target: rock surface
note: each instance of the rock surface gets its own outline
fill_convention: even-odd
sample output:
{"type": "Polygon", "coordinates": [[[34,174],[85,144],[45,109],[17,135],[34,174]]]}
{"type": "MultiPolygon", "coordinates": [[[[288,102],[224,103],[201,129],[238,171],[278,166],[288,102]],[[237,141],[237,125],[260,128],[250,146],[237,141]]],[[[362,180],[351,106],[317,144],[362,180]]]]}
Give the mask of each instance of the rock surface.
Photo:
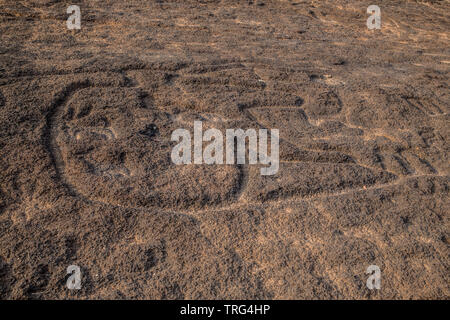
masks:
{"type": "Polygon", "coordinates": [[[449,120],[449,1],[382,1],[382,30],[368,30],[366,25],[368,1],[159,1],[117,0],[75,1],[81,8],[82,30],[67,30],[67,1],[49,0],[30,1],[0,0],[0,298],[5,299],[125,298],[134,299],[446,299],[450,298],[449,259],[449,120]],[[196,165],[176,166],[170,161],[171,133],[177,128],[192,129],[193,120],[201,120],[206,128],[280,128],[280,169],[275,176],[261,176],[257,165],[196,165]],[[82,290],[73,291],[66,289],[67,266],[80,265],[82,273],[82,290]],[[368,265],[378,265],[382,272],[382,290],[370,291],[366,286],[368,265]]]}

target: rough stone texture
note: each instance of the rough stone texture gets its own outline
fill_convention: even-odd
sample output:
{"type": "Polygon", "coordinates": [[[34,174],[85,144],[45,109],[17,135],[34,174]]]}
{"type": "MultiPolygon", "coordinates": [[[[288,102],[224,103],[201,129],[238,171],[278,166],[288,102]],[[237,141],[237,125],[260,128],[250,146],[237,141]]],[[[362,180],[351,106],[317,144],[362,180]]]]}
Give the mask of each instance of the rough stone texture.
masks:
{"type": "Polygon", "coordinates": [[[366,26],[368,1],[208,1],[104,0],[100,1],[0,0],[0,297],[4,299],[121,298],[182,299],[352,299],[446,299],[450,298],[449,259],[449,63],[450,6],[448,1],[382,1],[382,30],[370,31],[366,26]],[[261,176],[257,165],[199,165],[175,166],[170,162],[171,132],[177,128],[192,129],[194,120],[202,120],[205,128],[280,128],[280,170],[275,176],[261,176]],[[73,264],[82,267],[82,290],[72,292],[65,287],[67,266],[73,264]],[[373,263],[382,269],[382,290],[373,292],[366,288],[366,268],[373,263]],[[82,30],[66,30],[67,5],[80,4],[82,13],[82,30]]]}

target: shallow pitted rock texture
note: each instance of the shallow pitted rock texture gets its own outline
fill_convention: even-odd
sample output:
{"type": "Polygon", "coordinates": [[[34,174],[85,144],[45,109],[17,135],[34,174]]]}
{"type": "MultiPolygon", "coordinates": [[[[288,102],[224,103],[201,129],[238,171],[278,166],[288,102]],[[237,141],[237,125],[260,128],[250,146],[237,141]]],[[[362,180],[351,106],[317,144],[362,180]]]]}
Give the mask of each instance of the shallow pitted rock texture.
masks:
{"type": "Polygon", "coordinates": [[[0,298],[5,299],[392,299],[450,299],[449,256],[449,138],[450,1],[381,0],[381,30],[367,30],[367,7],[375,1],[268,1],[205,1],[109,0],[77,1],[39,0],[0,0],[0,298]],[[202,121],[203,129],[280,129],[280,168],[276,175],[261,176],[259,164],[176,165],[171,162],[171,133],[179,127],[192,131],[194,121],[202,121]],[[79,265],[82,273],[81,290],[69,290],[66,286],[68,265],[79,265]],[[66,8],[73,3],[81,7],[81,30],[68,30],[66,8]],[[381,290],[368,290],[366,268],[376,264],[381,270],[381,290]]]}

